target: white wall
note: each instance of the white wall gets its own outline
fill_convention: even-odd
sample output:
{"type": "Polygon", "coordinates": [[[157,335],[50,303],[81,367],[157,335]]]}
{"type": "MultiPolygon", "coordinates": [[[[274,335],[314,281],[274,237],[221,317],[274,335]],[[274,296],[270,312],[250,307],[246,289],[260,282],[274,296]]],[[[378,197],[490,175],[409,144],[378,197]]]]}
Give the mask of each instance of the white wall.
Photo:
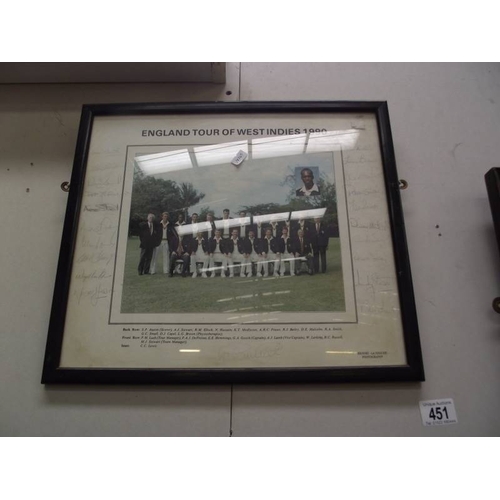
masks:
{"type": "Polygon", "coordinates": [[[70,178],[81,105],[85,103],[114,102],[245,100],[388,100],[399,176],[409,181],[409,189],[402,194],[427,381],[421,384],[265,386],[234,386],[232,398],[233,435],[498,435],[500,431],[500,316],[491,311],[491,300],[500,294],[500,262],[483,177],[491,167],[500,167],[500,64],[242,64],[229,63],[227,85],[183,84],[0,85],[0,255],[2,266],[0,319],[0,435],[228,435],[231,417],[231,387],[45,387],[39,384],[67,195],[58,186],[70,178]],[[455,401],[459,424],[438,428],[423,428],[420,418],[418,401],[450,397],[455,401]]]}

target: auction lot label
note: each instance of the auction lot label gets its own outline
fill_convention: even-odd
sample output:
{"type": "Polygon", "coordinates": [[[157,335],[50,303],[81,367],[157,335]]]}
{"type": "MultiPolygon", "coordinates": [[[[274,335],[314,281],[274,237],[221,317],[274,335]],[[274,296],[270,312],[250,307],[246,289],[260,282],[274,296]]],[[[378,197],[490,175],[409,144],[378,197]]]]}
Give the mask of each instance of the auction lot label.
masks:
{"type": "Polygon", "coordinates": [[[439,426],[459,423],[458,421],[454,404],[453,399],[441,399],[437,400],[419,401],[420,409],[423,426],[439,426]]]}

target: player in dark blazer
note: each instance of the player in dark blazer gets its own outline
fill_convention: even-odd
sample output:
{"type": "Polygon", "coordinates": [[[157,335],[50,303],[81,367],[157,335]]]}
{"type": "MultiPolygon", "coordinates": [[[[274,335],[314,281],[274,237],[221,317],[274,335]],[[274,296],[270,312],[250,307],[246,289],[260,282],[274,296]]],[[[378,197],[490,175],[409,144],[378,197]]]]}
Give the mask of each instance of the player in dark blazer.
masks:
{"type": "Polygon", "coordinates": [[[240,277],[243,273],[244,266],[246,263],[244,239],[239,238],[238,229],[233,229],[231,234],[231,238],[224,240],[223,248],[227,259],[229,271],[229,277],[234,277],[234,268],[236,262],[240,263],[239,270],[240,277]]]}
{"type": "Polygon", "coordinates": [[[192,238],[189,242],[190,264],[190,271],[193,278],[197,278],[197,263],[202,263],[202,277],[207,278],[206,274],[208,265],[209,257],[208,251],[209,247],[208,241],[204,238],[202,233],[199,231],[195,238],[192,238]]]}
{"type": "Polygon", "coordinates": [[[216,229],[214,237],[208,240],[209,264],[209,269],[211,272],[211,278],[214,278],[217,270],[220,269],[222,278],[226,278],[226,272],[228,265],[227,258],[225,254],[226,250],[225,243],[227,241],[222,238],[221,229],[216,229]],[[215,264],[220,261],[223,267],[216,267],[215,264]]]}
{"type": "Polygon", "coordinates": [[[262,222],[258,222],[257,223],[256,218],[263,214],[259,213],[255,213],[252,217],[252,221],[251,226],[249,230],[253,230],[256,238],[260,240],[265,237],[266,224],[262,222]]]}
{"type": "Polygon", "coordinates": [[[307,264],[308,272],[311,276],[313,273],[313,257],[311,254],[312,251],[310,243],[304,234],[304,230],[299,230],[297,236],[293,238],[292,245],[293,252],[297,260],[298,264],[297,274],[301,274],[301,265],[304,260],[307,264]]]}
{"type": "Polygon", "coordinates": [[[235,250],[242,254],[244,248],[243,244],[243,240],[239,238],[237,228],[232,230],[231,238],[224,241],[223,249],[227,256],[235,251],[235,250]]]}
{"type": "Polygon", "coordinates": [[[264,271],[264,277],[268,276],[269,267],[269,263],[272,262],[274,267],[273,272],[274,277],[278,277],[280,268],[280,248],[278,238],[274,238],[272,235],[272,229],[268,227],[265,233],[265,237],[260,240],[260,246],[259,251],[261,258],[261,260],[258,267],[264,271]]]}
{"type": "Polygon", "coordinates": [[[277,222],[278,221],[273,221],[268,226],[271,230],[273,238],[281,238],[282,234],[282,231],[283,227],[287,227],[285,221],[281,221],[277,222]]]}
{"type": "Polygon", "coordinates": [[[194,212],[191,216],[190,223],[188,224],[182,224],[184,232],[183,237],[182,235],[183,244],[190,248],[193,240],[197,238],[197,235],[199,231],[198,222],[199,224],[198,218],[198,214],[194,212]]]}
{"type": "Polygon", "coordinates": [[[191,240],[189,248],[189,252],[192,254],[196,254],[198,250],[200,244],[201,244],[203,252],[209,253],[208,252],[209,245],[208,240],[202,237],[200,239],[201,232],[199,232],[196,239],[191,240]]]}
{"type": "Polygon", "coordinates": [[[252,269],[252,265],[259,263],[259,254],[260,244],[259,240],[255,236],[255,232],[253,229],[249,229],[248,233],[248,237],[243,240],[244,255],[246,258],[246,264],[243,270],[243,275],[250,277],[253,275],[252,269]]]}
{"type": "Polygon", "coordinates": [[[320,258],[321,260],[321,272],[326,273],[326,251],[328,247],[329,240],[328,231],[323,222],[321,222],[321,218],[315,218],[313,223],[310,226],[310,239],[313,251],[314,267],[314,272],[319,274],[320,266],[320,258]]]}
{"type": "MultiPolygon", "coordinates": [[[[169,242],[169,247],[171,250],[170,277],[172,277],[174,269],[178,259],[182,259],[183,263],[182,270],[182,276],[186,277],[189,271],[190,266],[189,243],[189,239],[183,240],[185,239],[174,230],[171,234],[171,242],[169,242]]],[[[185,225],[182,223],[176,224],[176,228],[182,225],[185,225]]]]}
{"type": "Polygon", "coordinates": [[[221,235],[223,239],[229,239],[231,236],[231,228],[233,224],[232,221],[232,217],[229,216],[230,212],[227,208],[223,210],[223,216],[221,220],[217,221],[216,227],[220,229],[221,231],[221,235]]]}
{"type": "Polygon", "coordinates": [[[299,229],[301,229],[304,233],[304,237],[308,239],[309,239],[310,223],[310,222],[304,219],[299,219],[301,220],[292,221],[290,227],[290,235],[293,239],[294,238],[296,237],[299,229]]]}
{"type": "Polygon", "coordinates": [[[209,253],[213,253],[217,251],[217,245],[219,245],[219,249],[220,253],[225,253],[225,240],[223,241],[221,230],[217,229],[214,237],[208,240],[208,243],[209,253]]]}
{"type": "Polygon", "coordinates": [[[248,217],[246,211],[243,210],[239,212],[239,223],[236,227],[238,228],[238,232],[239,232],[238,236],[243,240],[247,237],[250,229],[252,228],[251,223],[251,217],[248,217]]]}
{"type": "Polygon", "coordinates": [[[170,253],[169,244],[172,238],[171,233],[175,233],[174,224],[169,219],[169,212],[162,212],[162,218],[159,223],[159,227],[161,234],[160,245],[154,249],[150,269],[150,274],[155,274],[157,260],[159,255],[161,255],[163,262],[163,273],[168,275],[170,267],[170,253]]]}
{"type": "Polygon", "coordinates": [[[260,253],[268,253],[270,252],[275,253],[279,253],[279,244],[276,237],[275,239],[272,235],[271,229],[267,228],[266,231],[266,236],[260,240],[260,253]]]}
{"type": "Polygon", "coordinates": [[[151,261],[155,247],[160,246],[162,233],[161,232],[160,227],[155,221],[155,214],[149,213],[147,217],[147,222],[141,223],[139,227],[140,249],[140,259],[138,267],[138,271],[139,275],[150,274],[150,269],[151,261]]]}
{"type": "Polygon", "coordinates": [[[290,269],[290,276],[295,276],[295,261],[293,249],[293,242],[289,235],[288,229],[285,225],[282,229],[282,236],[278,240],[280,251],[281,256],[280,275],[284,277],[285,271],[285,263],[288,262],[290,269]]]}
{"type": "Polygon", "coordinates": [[[216,226],[215,225],[214,218],[212,213],[208,213],[206,217],[206,221],[210,224],[211,228],[207,230],[204,234],[205,239],[208,241],[215,237],[216,226]]]}

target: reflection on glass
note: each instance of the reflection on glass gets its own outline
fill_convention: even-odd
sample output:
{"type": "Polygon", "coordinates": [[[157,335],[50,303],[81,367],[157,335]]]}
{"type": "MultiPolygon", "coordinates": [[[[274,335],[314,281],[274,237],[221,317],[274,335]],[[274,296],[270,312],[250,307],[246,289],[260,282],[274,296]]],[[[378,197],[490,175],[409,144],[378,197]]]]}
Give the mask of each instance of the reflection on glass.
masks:
{"type": "Polygon", "coordinates": [[[295,155],[304,153],[307,138],[307,134],[300,134],[296,135],[254,139],[251,141],[252,147],[252,159],[259,159],[295,155]]]}
{"type": "Polygon", "coordinates": [[[307,153],[312,153],[327,152],[354,149],[360,133],[357,129],[348,129],[346,130],[342,130],[314,133],[310,134],[306,150],[307,153]]]}
{"type": "Polygon", "coordinates": [[[325,214],[327,208],[318,208],[316,209],[311,209],[305,210],[295,211],[291,213],[290,220],[301,220],[317,218],[322,218],[325,214]]]}
{"type": "Polygon", "coordinates": [[[205,146],[194,147],[194,151],[197,163],[199,167],[204,167],[227,163],[229,164],[234,158],[240,150],[244,152],[248,155],[248,141],[238,141],[236,142],[230,142],[205,146]]]}
{"type": "MultiPolygon", "coordinates": [[[[251,142],[251,151],[247,140],[194,147],[189,149],[193,152],[198,167],[204,167],[216,165],[230,164],[240,150],[248,155],[247,161],[278,157],[283,157],[311,153],[331,152],[341,150],[354,149],[359,136],[359,130],[353,129],[333,131],[254,139],[251,142]]],[[[136,156],[136,162],[145,175],[154,175],[192,168],[194,168],[187,148],[179,150],[136,156]]]]}
{"type": "Polygon", "coordinates": [[[176,226],[176,230],[178,235],[183,236],[188,234],[191,235],[196,235],[200,232],[204,232],[210,230],[211,226],[209,222],[196,222],[198,223],[187,224],[176,226]]]}
{"type": "Polygon", "coordinates": [[[135,160],[138,166],[145,175],[153,175],[182,170],[189,169],[193,167],[187,148],[180,150],[137,156],[135,160]]]}
{"type": "Polygon", "coordinates": [[[241,225],[240,220],[239,218],[235,219],[223,219],[215,221],[215,225],[216,229],[220,229],[221,230],[223,235],[224,235],[224,229],[238,227],[241,225]]]}
{"type": "Polygon", "coordinates": [[[251,217],[246,217],[242,216],[244,217],[239,217],[238,219],[234,219],[237,221],[237,225],[240,226],[245,226],[250,225],[251,221],[251,217]]]}
{"type": "Polygon", "coordinates": [[[253,217],[253,219],[254,223],[259,224],[263,224],[272,222],[276,222],[285,221],[289,220],[290,213],[288,212],[282,212],[280,213],[276,213],[261,215],[257,215],[253,217]]]}

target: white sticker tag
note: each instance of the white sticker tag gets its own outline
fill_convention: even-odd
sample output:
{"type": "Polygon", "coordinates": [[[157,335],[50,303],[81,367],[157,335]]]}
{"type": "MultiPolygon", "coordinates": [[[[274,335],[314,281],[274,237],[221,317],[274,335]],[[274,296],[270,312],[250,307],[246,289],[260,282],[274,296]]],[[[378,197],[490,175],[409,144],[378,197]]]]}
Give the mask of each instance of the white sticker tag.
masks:
{"type": "Polygon", "coordinates": [[[453,399],[443,399],[439,400],[419,401],[420,409],[423,426],[435,426],[455,424],[458,423],[456,412],[454,405],[453,399]]]}
{"type": "Polygon", "coordinates": [[[238,166],[246,159],[248,155],[243,150],[239,150],[239,151],[236,155],[231,162],[233,165],[238,166]]]}

